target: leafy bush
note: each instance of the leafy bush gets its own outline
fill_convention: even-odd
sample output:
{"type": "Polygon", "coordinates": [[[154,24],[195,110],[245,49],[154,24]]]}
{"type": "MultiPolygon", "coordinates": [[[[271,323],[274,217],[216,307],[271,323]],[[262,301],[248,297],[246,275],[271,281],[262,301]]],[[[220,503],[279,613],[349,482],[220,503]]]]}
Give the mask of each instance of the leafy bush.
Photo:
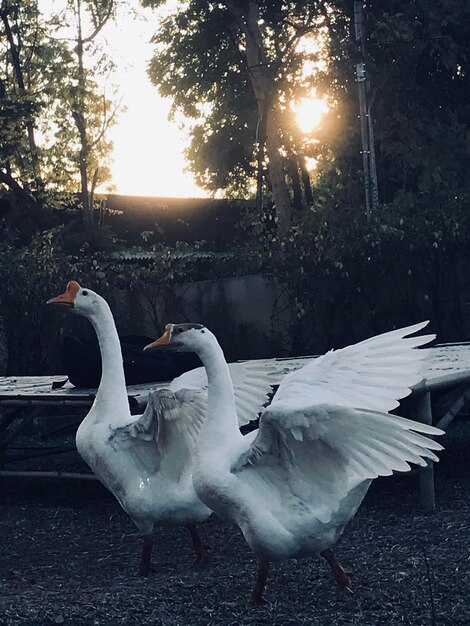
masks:
{"type": "Polygon", "coordinates": [[[201,244],[178,243],[173,247],[158,244],[148,249],[130,253],[90,252],[87,244],[83,245],[79,256],[68,252],[63,227],[45,231],[34,237],[28,245],[16,245],[15,241],[5,239],[0,244],[0,279],[3,288],[0,300],[0,315],[3,319],[9,357],[7,371],[16,374],[44,374],[54,370],[58,361],[59,338],[60,328],[44,305],[48,298],[63,291],[68,280],[74,279],[99,293],[111,301],[116,290],[124,290],[132,293],[138,302],[145,302],[145,309],[151,316],[156,334],[163,331],[163,325],[158,316],[159,303],[165,302],[166,306],[176,305],[175,285],[195,281],[243,274],[248,266],[236,255],[215,253],[201,250],[201,244]]]}
{"type": "Polygon", "coordinates": [[[410,194],[401,194],[393,204],[380,207],[380,212],[367,221],[363,215],[347,207],[335,210],[313,209],[286,239],[280,241],[268,233],[260,249],[265,257],[265,271],[274,273],[283,286],[296,310],[296,321],[292,330],[292,353],[302,354],[342,345],[391,328],[429,318],[441,341],[463,340],[468,337],[467,304],[470,297],[470,275],[468,270],[470,258],[470,198],[464,195],[439,198],[428,196],[418,200],[410,194]]]}

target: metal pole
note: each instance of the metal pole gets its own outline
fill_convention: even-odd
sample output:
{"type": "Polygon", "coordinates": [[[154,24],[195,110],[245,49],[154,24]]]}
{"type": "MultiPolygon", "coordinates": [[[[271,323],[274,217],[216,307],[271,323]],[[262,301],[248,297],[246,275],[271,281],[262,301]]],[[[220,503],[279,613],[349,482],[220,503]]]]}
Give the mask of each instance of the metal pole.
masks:
{"type": "Polygon", "coordinates": [[[375,147],[373,125],[373,120],[370,107],[369,105],[367,117],[368,119],[369,141],[369,145],[370,167],[371,189],[371,197],[372,211],[375,212],[378,207],[378,187],[376,163],[375,151],[375,147]]]}
{"type": "Polygon", "coordinates": [[[356,65],[356,80],[358,84],[361,136],[364,179],[366,214],[369,220],[372,206],[373,211],[378,206],[378,192],[373,131],[371,112],[367,102],[367,82],[365,56],[365,37],[364,26],[363,1],[354,1],[354,17],[355,39],[358,50],[358,59],[356,65]]]}
{"type": "Polygon", "coordinates": [[[356,80],[358,85],[359,101],[359,109],[361,136],[363,167],[365,195],[366,213],[368,220],[370,216],[370,180],[368,155],[369,149],[367,121],[367,110],[365,84],[366,76],[366,71],[363,44],[363,3],[360,1],[354,1],[354,16],[355,38],[359,54],[358,62],[356,64],[356,80]]]}

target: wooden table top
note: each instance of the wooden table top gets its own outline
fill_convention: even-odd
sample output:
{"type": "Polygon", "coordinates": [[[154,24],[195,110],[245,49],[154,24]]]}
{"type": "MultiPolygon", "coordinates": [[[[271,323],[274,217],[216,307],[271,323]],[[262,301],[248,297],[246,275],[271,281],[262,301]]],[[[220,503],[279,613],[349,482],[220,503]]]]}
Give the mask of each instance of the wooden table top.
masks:
{"type": "MultiPolygon", "coordinates": [[[[0,377],[0,403],[5,404],[20,400],[29,401],[42,401],[46,403],[63,402],[81,404],[91,403],[95,397],[96,389],[83,389],[74,387],[67,379],[66,375],[56,375],[52,376],[20,376],[0,377]]],[[[414,392],[419,392],[453,386],[470,381],[470,343],[461,343],[457,344],[443,344],[429,348],[430,357],[426,363],[423,380],[412,388],[414,392]]],[[[273,381],[273,385],[278,384],[284,375],[305,365],[315,357],[278,358],[257,360],[256,362],[266,366],[273,381]]],[[[168,386],[168,382],[154,382],[129,386],[127,390],[130,401],[144,408],[149,391],[168,386]]]]}

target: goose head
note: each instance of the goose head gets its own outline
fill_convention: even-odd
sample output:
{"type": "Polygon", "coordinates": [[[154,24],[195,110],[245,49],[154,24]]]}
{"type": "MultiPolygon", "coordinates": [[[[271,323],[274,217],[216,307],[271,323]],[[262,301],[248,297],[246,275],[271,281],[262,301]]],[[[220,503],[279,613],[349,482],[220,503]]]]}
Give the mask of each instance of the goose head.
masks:
{"type": "Polygon", "coordinates": [[[99,309],[103,300],[98,294],[91,290],[81,287],[78,282],[73,280],[68,282],[65,292],[53,298],[49,299],[46,303],[66,308],[76,314],[89,318],[93,316],[99,309]]]}
{"type": "Polygon", "coordinates": [[[148,350],[160,348],[175,349],[179,351],[199,353],[213,337],[212,333],[203,325],[190,323],[174,324],[166,324],[164,333],[157,339],[144,347],[144,350],[148,350]]]}

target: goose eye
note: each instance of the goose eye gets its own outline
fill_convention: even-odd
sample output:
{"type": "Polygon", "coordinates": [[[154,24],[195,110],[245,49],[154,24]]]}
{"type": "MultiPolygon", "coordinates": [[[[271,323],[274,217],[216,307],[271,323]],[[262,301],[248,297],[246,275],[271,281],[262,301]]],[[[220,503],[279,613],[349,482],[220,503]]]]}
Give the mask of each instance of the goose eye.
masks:
{"type": "Polygon", "coordinates": [[[88,295],[88,291],[87,290],[83,290],[82,293],[82,295],[86,296],[88,295]]]}
{"type": "Polygon", "coordinates": [[[178,334],[183,332],[183,328],[179,327],[180,328],[176,328],[175,330],[176,334],[177,332],[178,334]]]}

